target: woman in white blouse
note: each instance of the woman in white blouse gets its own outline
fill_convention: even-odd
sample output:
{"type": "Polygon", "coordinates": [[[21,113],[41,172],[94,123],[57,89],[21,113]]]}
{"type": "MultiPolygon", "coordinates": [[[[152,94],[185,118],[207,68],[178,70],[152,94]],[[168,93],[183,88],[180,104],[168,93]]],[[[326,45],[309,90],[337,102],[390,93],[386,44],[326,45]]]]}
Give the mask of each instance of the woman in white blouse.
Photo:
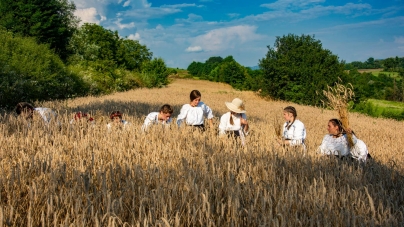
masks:
{"type": "Polygon", "coordinates": [[[305,146],[304,142],[306,138],[306,130],[304,125],[300,120],[296,119],[297,117],[297,113],[296,109],[292,106],[288,106],[284,108],[283,112],[283,116],[286,121],[283,126],[283,131],[282,138],[279,140],[280,144],[290,146],[297,146],[302,145],[304,149],[306,147],[305,146]]]}
{"type": "Polygon", "coordinates": [[[236,138],[240,138],[243,145],[245,144],[245,137],[248,133],[249,127],[246,116],[244,104],[242,100],[238,98],[234,98],[232,102],[225,102],[226,106],[230,111],[222,115],[220,120],[219,131],[219,137],[227,134],[236,138]]]}
{"type": "MultiPolygon", "coordinates": [[[[333,155],[342,157],[349,156],[350,154],[348,142],[346,134],[347,134],[347,131],[345,131],[340,120],[336,119],[330,119],[327,125],[327,129],[329,133],[329,134],[325,135],[319,148],[320,153],[326,155],[333,155]]],[[[352,134],[353,145],[354,144],[356,144],[357,140],[356,136],[352,134]]],[[[348,130],[348,133],[352,133],[351,130],[348,130]]]]}
{"type": "Polygon", "coordinates": [[[319,148],[319,152],[324,155],[334,155],[340,157],[351,157],[354,159],[361,161],[365,161],[371,157],[368,152],[366,144],[361,140],[357,138],[351,129],[344,130],[342,123],[339,119],[332,119],[328,121],[327,129],[329,134],[325,135],[319,148]],[[352,138],[353,146],[350,148],[348,143],[347,134],[351,134],[352,138]]]}
{"type": "Polygon", "coordinates": [[[213,128],[213,123],[212,118],[214,117],[212,111],[209,106],[208,106],[204,103],[201,100],[201,93],[197,90],[193,90],[190,94],[190,102],[189,104],[185,104],[183,105],[177,118],[177,124],[179,128],[184,122],[187,126],[192,126],[198,128],[203,131],[205,130],[204,121],[204,117],[208,118],[209,126],[213,128]]]}

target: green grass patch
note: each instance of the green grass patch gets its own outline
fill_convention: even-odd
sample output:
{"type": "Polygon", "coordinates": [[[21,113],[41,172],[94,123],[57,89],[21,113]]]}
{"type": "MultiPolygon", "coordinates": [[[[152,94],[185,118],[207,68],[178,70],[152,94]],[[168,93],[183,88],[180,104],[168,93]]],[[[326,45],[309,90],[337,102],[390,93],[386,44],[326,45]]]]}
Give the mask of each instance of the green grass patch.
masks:
{"type": "Polygon", "coordinates": [[[381,74],[384,74],[390,77],[397,78],[399,78],[399,73],[397,72],[389,72],[379,71],[370,72],[373,74],[371,75],[378,76],[381,74]]]}
{"type": "Polygon", "coordinates": [[[402,102],[397,102],[384,100],[370,99],[368,100],[360,103],[354,106],[354,111],[366,114],[370,116],[377,117],[390,118],[398,120],[404,120],[404,103],[402,102]]]}

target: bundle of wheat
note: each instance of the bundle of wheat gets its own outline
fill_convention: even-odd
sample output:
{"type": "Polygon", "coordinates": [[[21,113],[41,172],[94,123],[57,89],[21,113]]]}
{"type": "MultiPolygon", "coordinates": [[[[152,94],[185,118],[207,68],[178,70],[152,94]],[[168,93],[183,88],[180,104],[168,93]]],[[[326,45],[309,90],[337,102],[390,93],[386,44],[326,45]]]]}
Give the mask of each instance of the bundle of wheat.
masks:
{"type": "MultiPolygon", "coordinates": [[[[327,91],[323,90],[323,94],[327,97],[327,101],[323,101],[324,105],[329,107],[337,111],[337,112],[342,123],[342,125],[345,130],[350,128],[349,123],[349,113],[348,109],[349,107],[348,103],[354,96],[353,88],[352,84],[347,84],[349,85],[345,86],[336,82],[334,87],[327,86],[327,91]]],[[[348,142],[349,148],[353,146],[352,136],[349,132],[348,135],[348,142]]]]}

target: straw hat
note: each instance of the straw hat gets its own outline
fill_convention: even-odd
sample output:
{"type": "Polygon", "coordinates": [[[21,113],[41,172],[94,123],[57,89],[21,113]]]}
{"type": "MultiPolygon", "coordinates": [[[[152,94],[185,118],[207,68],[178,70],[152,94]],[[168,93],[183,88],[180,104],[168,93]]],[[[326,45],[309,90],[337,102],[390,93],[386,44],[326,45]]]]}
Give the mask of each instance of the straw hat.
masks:
{"type": "Polygon", "coordinates": [[[236,98],[231,101],[233,102],[225,102],[226,105],[228,109],[236,113],[245,113],[246,111],[244,109],[244,104],[242,100],[238,98],[236,98]]]}

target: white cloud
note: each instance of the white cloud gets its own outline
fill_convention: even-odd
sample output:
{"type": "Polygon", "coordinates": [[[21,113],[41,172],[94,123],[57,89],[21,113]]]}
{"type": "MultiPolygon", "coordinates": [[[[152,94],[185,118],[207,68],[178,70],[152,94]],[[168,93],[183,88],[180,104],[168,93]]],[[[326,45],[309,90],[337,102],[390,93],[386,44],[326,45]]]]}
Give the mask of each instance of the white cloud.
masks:
{"type": "Polygon", "coordinates": [[[296,8],[301,8],[310,5],[316,5],[316,4],[325,2],[325,0],[279,0],[273,3],[259,5],[262,7],[265,7],[271,9],[275,9],[275,10],[279,9],[296,8]]]}
{"type": "Polygon", "coordinates": [[[130,0],[126,1],[123,5],[123,7],[126,7],[130,5],[130,0]]]}
{"type": "Polygon", "coordinates": [[[404,36],[395,37],[397,36],[394,37],[394,42],[400,44],[404,44],[404,36]]]}
{"type": "Polygon", "coordinates": [[[199,52],[203,51],[202,47],[200,46],[191,46],[189,47],[184,51],[189,52],[199,52]]]}
{"type": "Polygon", "coordinates": [[[180,4],[166,5],[162,5],[161,8],[178,8],[193,7],[199,7],[199,6],[195,4],[191,4],[184,3],[180,4]]]}
{"type": "Polygon", "coordinates": [[[236,13],[228,13],[227,15],[231,18],[236,18],[240,16],[240,14],[236,13]]]}
{"type": "Polygon", "coordinates": [[[123,24],[121,23],[122,19],[120,18],[114,23],[121,29],[131,28],[135,27],[135,23],[133,22],[128,23],[130,24],[123,24]]]}
{"type": "Polygon", "coordinates": [[[203,19],[203,17],[202,16],[191,13],[192,14],[188,14],[188,18],[184,19],[180,18],[181,19],[176,19],[174,20],[178,23],[191,23],[197,21],[202,21],[203,19]]]}
{"type": "Polygon", "coordinates": [[[105,17],[101,17],[101,19],[97,19],[100,17],[97,11],[94,7],[90,7],[92,8],[78,9],[76,10],[74,14],[76,16],[80,18],[81,20],[80,24],[89,23],[96,23],[96,24],[100,23],[101,20],[105,18],[106,19],[105,17]]]}
{"type": "Polygon", "coordinates": [[[134,33],[136,34],[131,34],[126,38],[133,40],[140,40],[140,34],[138,33],[134,33]]]}
{"type": "Polygon", "coordinates": [[[235,26],[223,28],[215,29],[208,32],[206,34],[195,37],[193,41],[191,46],[200,46],[202,50],[209,51],[213,51],[224,50],[234,48],[238,45],[247,42],[257,40],[264,37],[255,33],[256,27],[257,26],[240,25],[239,26],[235,26]]]}

